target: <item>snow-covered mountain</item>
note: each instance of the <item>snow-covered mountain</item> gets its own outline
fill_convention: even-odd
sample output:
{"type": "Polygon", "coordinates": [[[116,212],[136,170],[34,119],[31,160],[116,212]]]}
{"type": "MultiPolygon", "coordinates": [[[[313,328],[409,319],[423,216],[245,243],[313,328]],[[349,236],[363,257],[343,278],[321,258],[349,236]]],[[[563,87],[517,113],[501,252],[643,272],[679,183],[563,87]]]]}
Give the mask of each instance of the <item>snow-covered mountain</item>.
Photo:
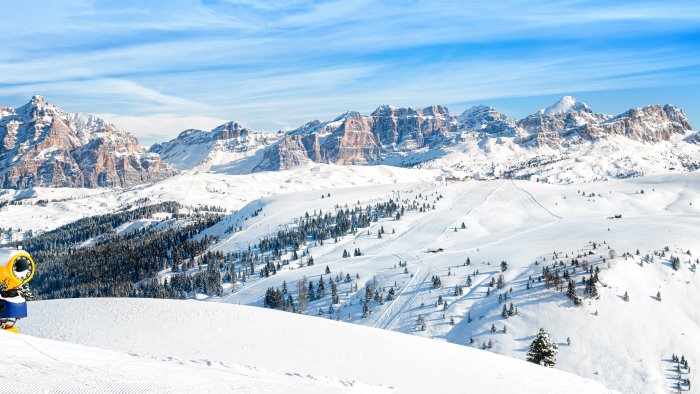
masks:
{"type": "Polygon", "coordinates": [[[355,325],[245,306],[187,301],[137,299],[75,299],[34,302],[30,304],[35,319],[22,321],[22,330],[31,336],[12,337],[0,332],[1,354],[14,360],[3,368],[2,382],[22,392],[58,387],[62,389],[91,387],[96,391],[188,392],[311,393],[413,393],[446,392],[461,388],[480,393],[503,393],[517,387],[522,394],[573,390],[579,393],[604,393],[613,392],[593,380],[490,353],[451,344],[355,325]]]}
{"type": "Polygon", "coordinates": [[[422,109],[410,108],[401,108],[385,105],[379,107],[369,116],[354,112],[345,113],[331,122],[313,122],[291,132],[283,140],[269,148],[262,161],[254,170],[259,171],[285,169],[305,162],[309,160],[320,162],[348,165],[378,164],[389,155],[399,152],[407,152],[436,147],[455,138],[458,122],[452,117],[445,106],[433,106],[422,109]]]}
{"type": "Polygon", "coordinates": [[[542,114],[546,116],[557,115],[570,112],[591,112],[591,111],[587,104],[583,102],[579,101],[575,98],[571,96],[563,96],[560,100],[548,107],[539,111],[538,114],[542,114]]]}
{"type": "Polygon", "coordinates": [[[0,178],[3,188],[25,188],[34,186],[105,187],[125,187],[166,178],[173,175],[173,171],[155,154],[145,152],[135,137],[92,115],[84,114],[69,114],[39,96],[33,96],[30,102],[18,108],[0,108],[0,178]]]}
{"type": "Polygon", "coordinates": [[[204,170],[221,173],[238,173],[285,170],[312,162],[345,165],[371,165],[384,164],[405,167],[415,166],[448,169],[462,176],[527,178],[555,182],[575,182],[700,169],[700,145],[696,135],[682,110],[672,105],[654,105],[632,109],[616,116],[593,112],[588,105],[570,96],[566,96],[549,107],[519,120],[513,119],[488,106],[478,105],[468,109],[458,116],[452,116],[445,106],[433,106],[421,109],[382,105],[369,115],[349,111],[330,121],[315,120],[287,133],[266,134],[248,131],[242,143],[237,135],[232,142],[213,144],[209,137],[204,144],[198,136],[195,143],[189,141],[191,132],[184,132],[178,139],[156,146],[151,150],[164,156],[165,160],[182,170],[204,170]],[[609,152],[614,152],[619,157],[612,158],[609,152]]]}
{"type": "Polygon", "coordinates": [[[176,139],[166,142],[153,145],[149,151],[160,155],[163,160],[179,170],[186,170],[191,169],[220,172],[249,172],[252,166],[246,167],[246,162],[252,162],[253,166],[262,159],[255,154],[280,139],[280,135],[276,133],[264,133],[251,130],[236,122],[227,122],[208,132],[194,129],[187,130],[180,133],[176,139]]]}
{"type": "Polygon", "coordinates": [[[0,109],[0,171],[4,188],[23,188],[35,186],[101,187],[106,186],[126,187],[171,176],[174,170],[231,174],[285,170],[313,162],[343,165],[388,165],[404,167],[428,167],[448,170],[460,177],[505,177],[567,183],[700,169],[700,141],[682,110],[672,105],[654,105],[632,109],[617,116],[595,113],[584,103],[568,95],[549,107],[519,120],[508,117],[491,107],[480,105],[468,109],[458,116],[452,116],[446,107],[438,105],[420,109],[382,105],[369,115],[349,111],[330,121],[315,120],[289,132],[268,133],[251,130],[236,122],[228,122],[208,131],[191,129],[183,131],[176,139],[153,145],[146,153],[134,137],[99,118],[89,114],[69,114],[36,95],[25,107],[0,109]]]}

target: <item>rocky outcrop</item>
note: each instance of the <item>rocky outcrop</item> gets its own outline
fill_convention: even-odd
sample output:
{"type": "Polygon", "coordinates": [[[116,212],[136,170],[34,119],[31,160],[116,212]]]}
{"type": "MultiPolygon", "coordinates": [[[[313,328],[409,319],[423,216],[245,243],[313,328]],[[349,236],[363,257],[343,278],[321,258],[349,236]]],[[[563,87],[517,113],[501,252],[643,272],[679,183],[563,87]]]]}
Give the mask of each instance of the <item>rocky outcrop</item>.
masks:
{"type": "Polygon", "coordinates": [[[288,168],[294,164],[309,161],[347,165],[359,165],[375,163],[388,155],[436,145],[453,137],[458,128],[458,123],[454,117],[450,116],[446,106],[433,106],[422,109],[381,106],[368,116],[355,112],[348,112],[329,122],[312,121],[288,133],[288,137],[269,148],[260,164],[255,167],[255,171],[288,168]]]}
{"type": "Polygon", "coordinates": [[[269,171],[284,170],[310,162],[309,160],[306,149],[301,141],[302,137],[298,135],[287,135],[278,142],[265,151],[262,161],[252,171],[269,171]]]}
{"type": "Polygon", "coordinates": [[[575,142],[579,139],[592,140],[620,135],[638,141],[653,143],[670,140],[676,134],[682,135],[693,129],[682,110],[672,105],[651,105],[646,107],[631,109],[620,115],[616,116],[595,113],[584,103],[572,99],[576,102],[568,106],[555,105],[558,109],[565,108],[565,110],[549,111],[550,115],[547,115],[547,110],[542,110],[517,122],[517,127],[522,130],[524,144],[534,144],[538,146],[547,146],[559,149],[563,142],[575,142]]]}
{"type": "Polygon", "coordinates": [[[40,96],[34,96],[29,103],[16,109],[4,108],[0,112],[0,179],[3,188],[26,188],[36,186],[63,187],[126,187],[165,178],[174,174],[172,169],[163,163],[157,155],[149,154],[141,147],[135,137],[94,116],[85,114],[70,114],[47,102],[40,96]]]}
{"type": "Polygon", "coordinates": [[[149,151],[158,155],[166,162],[179,170],[198,169],[208,170],[212,163],[221,161],[245,159],[256,154],[259,150],[269,147],[280,139],[282,134],[258,132],[243,126],[239,123],[231,121],[218,126],[210,131],[191,129],[181,132],[176,139],[166,142],[153,145],[149,151]]]}
{"type": "Polygon", "coordinates": [[[586,125],[583,130],[584,135],[593,138],[611,135],[622,135],[634,140],[653,143],[670,140],[673,135],[684,134],[692,128],[687,118],[681,109],[669,104],[664,106],[654,105],[632,109],[618,116],[597,124],[586,125]]]}

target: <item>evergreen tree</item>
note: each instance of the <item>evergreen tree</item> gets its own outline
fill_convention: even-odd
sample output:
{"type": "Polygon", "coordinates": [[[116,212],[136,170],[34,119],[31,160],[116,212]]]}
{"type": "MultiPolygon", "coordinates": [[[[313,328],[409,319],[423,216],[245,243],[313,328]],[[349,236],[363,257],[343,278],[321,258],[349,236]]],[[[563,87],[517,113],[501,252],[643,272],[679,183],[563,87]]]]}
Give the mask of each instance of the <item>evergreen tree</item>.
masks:
{"type": "Polygon", "coordinates": [[[313,301],[316,300],[316,293],[314,289],[314,286],[312,281],[310,281],[308,287],[308,294],[307,296],[309,301],[313,301]]]}
{"type": "Polygon", "coordinates": [[[331,292],[332,304],[338,304],[340,303],[339,299],[337,286],[335,282],[331,282],[331,292]]]}
{"type": "Polygon", "coordinates": [[[581,299],[577,296],[575,281],[573,280],[569,280],[568,282],[568,286],[567,297],[572,300],[575,306],[580,306],[581,304],[581,299]]]}
{"type": "Polygon", "coordinates": [[[499,274],[497,282],[497,287],[500,289],[504,288],[505,281],[504,280],[504,276],[501,274],[499,274]]]}
{"type": "Polygon", "coordinates": [[[558,352],[558,347],[550,338],[548,334],[542,327],[530,345],[526,360],[530,362],[548,367],[553,367],[556,363],[556,356],[558,352]]]}

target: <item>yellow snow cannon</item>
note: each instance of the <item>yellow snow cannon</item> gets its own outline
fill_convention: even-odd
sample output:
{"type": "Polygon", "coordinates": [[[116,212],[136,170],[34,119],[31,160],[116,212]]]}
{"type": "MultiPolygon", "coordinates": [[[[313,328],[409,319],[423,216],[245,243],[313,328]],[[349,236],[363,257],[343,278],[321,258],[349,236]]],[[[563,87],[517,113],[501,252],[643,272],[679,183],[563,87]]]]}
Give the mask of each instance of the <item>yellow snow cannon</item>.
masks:
{"type": "Polygon", "coordinates": [[[19,332],[14,326],[17,320],[21,318],[27,317],[27,306],[26,301],[31,295],[29,290],[27,284],[32,278],[35,272],[35,264],[30,254],[21,249],[15,248],[0,248],[0,328],[13,332],[19,332]]]}

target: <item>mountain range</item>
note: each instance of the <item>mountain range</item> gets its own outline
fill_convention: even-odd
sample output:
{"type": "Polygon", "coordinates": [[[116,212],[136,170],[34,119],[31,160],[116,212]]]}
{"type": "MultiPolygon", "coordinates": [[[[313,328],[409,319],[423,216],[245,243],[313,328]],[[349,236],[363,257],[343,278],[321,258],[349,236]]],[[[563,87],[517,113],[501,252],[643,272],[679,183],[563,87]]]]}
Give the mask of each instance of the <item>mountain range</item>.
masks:
{"type": "Polygon", "coordinates": [[[187,129],[171,141],[155,144],[146,152],[134,136],[93,115],[67,113],[39,96],[34,96],[29,103],[17,109],[0,107],[0,177],[4,188],[24,188],[34,186],[104,187],[125,187],[167,178],[178,171],[205,171],[230,174],[283,170],[313,162],[341,165],[385,165],[440,168],[451,174],[473,177],[504,177],[566,183],[599,179],[619,178],[654,173],[700,169],[700,139],[681,109],[669,104],[635,108],[618,115],[596,113],[586,104],[569,96],[520,120],[513,119],[488,106],[477,105],[454,117],[445,106],[437,105],[419,109],[382,105],[369,115],[347,112],[330,121],[313,120],[291,131],[259,132],[232,121],[208,131],[187,129]]]}
{"type": "Polygon", "coordinates": [[[0,107],[0,180],[3,188],[26,188],[34,186],[69,187],[125,187],[166,178],[174,174],[173,170],[161,160],[159,156],[145,151],[134,136],[95,116],[83,113],[69,114],[39,96],[34,96],[28,103],[18,108],[0,107]]]}

